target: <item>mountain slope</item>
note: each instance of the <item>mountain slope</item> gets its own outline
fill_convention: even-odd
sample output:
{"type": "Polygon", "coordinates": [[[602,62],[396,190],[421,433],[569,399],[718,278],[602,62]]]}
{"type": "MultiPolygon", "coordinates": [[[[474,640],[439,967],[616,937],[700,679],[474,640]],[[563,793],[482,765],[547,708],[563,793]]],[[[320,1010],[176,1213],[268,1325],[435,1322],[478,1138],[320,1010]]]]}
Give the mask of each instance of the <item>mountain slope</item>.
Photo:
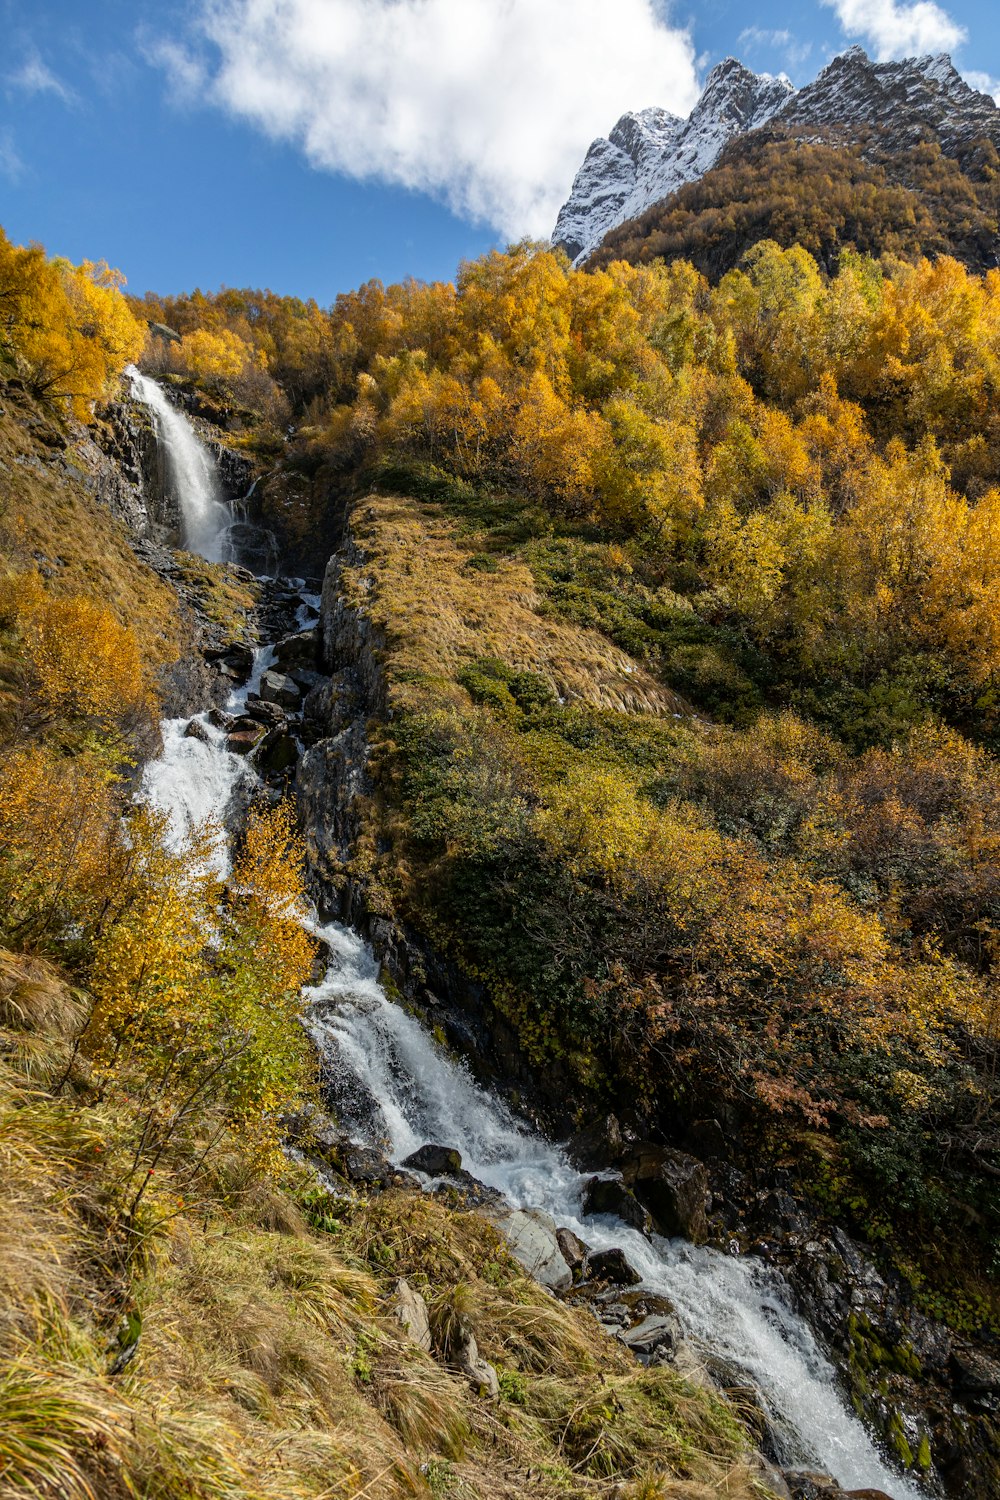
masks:
{"type": "MultiPolygon", "coordinates": [[[[753,74],[730,58],[714,70],[689,120],[656,138],[643,124],[656,110],[622,118],[611,137],[622,139],[629,121],[642,142],[630,151],[610,150],[611,142],[598,141],[592,146],[557,222],[552,241],[578,262],[588,257],[603,240],[614,235],[620,249],[622,226],[675,207],[674,195],[688,187],[683,206],[690,213],[728,201],[722,192],[703,203],[688,189],[725,162],[746,161],[758,164],[764,143],[782,142],[790,154],[818,144],[854,157],[847,167],[831,160],[825,168],[837,179],[856,177],[867,195],[886,186],[919,195],[922,206],[900,200],[887,211],[901,231],[923,219],[919,233],[904,234],[905,250],[961,249],[962,232],[974,235],[974,252],[962,257],[979,266],[996,264],[995,225],[990,229],[989,187],[1000,160],[1000,112],[991,98],[968,87],[945,55],[877,65],[857,46],[833,61],[814,82],[796,93],[787,82],[753,74]],[[950,196],[968,200],[972,216],[984,215],[986,223],[942,224],[928,202],[927,159],[920,155],[929,151],[944,162],[936,170],[946,178],[962,177],[950,196]]],[[[759,207],[752,179],[738,199],[759,207]]],[[[754,239],[773,233],[756,211],[754,239]]],[[[793,231],[782,243],[804,238],[793,231]]]]}

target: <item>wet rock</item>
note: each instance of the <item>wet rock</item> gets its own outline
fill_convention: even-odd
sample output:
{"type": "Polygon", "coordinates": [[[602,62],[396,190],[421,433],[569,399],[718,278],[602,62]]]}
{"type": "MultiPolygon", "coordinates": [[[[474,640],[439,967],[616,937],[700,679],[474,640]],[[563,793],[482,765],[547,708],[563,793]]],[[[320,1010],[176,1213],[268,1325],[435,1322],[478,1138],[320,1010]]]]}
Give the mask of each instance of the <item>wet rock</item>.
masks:
{"type": "Polygon", "coordinates": [[[955,1350],[951,1355],[950,1364],[954,1385],[957,1391],[994,1394],[1000,1392],[1000,1364],[971,1349],[955,1350]]]}
{"type": "Polygon", "coordinates": [[[203,652],[207,660],[214,662],[217,667],[233,680],[241,683],[248,680],[253,669],[254,650],[247,644],[240,642],[229,642],[222,646],[207,649],[203,652]]]}
{"type": "Polygon", "coordinates": [[[570,1230],[566,1228],[558,1228],[557,1233],[557,1243],[564,1258],[571,1270],[575,1273],[580,1271],[591,1248],[570,1230]]]}
{"type": "Polygon", "coordinates": [[[631,1286],[639,1284],[643,1277],[633,1268],[623,1250],[617,1247],[604,1250],[592,1252],[587,1255],[583,1267],[583,1277],[590,1281],[598,1281],[620,1286],[631,1286]]]}
{"type": "Polygon", "coordinates": [[[429,1316],[427,1306],[421,1294],[413,1289],[405,1279],[401,1279],[396,1283],[395,1293],[394,1314],[411,1340],[423,1351],[429,1353],[432,1345],[429,1316]]]}
{"type": "Polygon", "coordinates": [[[216,727],[230,732],[235,728],[236,722],[235,717],[218,707],[213,707],[206,715],[208,721],[216,727]]]}
{"type": "Polygon", "coordinates": [[[185,737],[196,739],[206,744],[212,744],[211,737],[205,726],[199,719],[195,718],[190,721],[184,732],[185,737]]]}
{"type": "Polygon", "coordinates": [[[835,1500],[840,1500],[843,1492],[832,1476],[812,1471],[791,1471],[785,1470],[784,1478],[794,1500],[835,1500]]]}
{"type": "Polygon", "coordinates": [[[284,673],[289,673],[296,668],[313,669],[319,662],[319,644],[317,629],[307,629],[285,638],[274,647],[277,668],[284,673]]]}
{"type": "Polygon", "coordinates": [[[270,726],[284,725],[287,721],[284,711],[278,704],[264,701],[257,694],[249,693],[246,700],[246,716],[270,726]]]}
{"type": "Polygon", "coordinates": [[[430,1176],[456,1174],[462,1171],[462,1156],[457,1150],[440,1145],[428,1143],[412,1153],[403,1161],[402,1165],[416,1171],[423,1172],[430,1176]]]}
{"type": "Polygon", "coordinates": [[[611,1214],[648,1235],[652,1227],[652,1220],[648,1211],[626,1184],[620,1173],[602,1173],[590,1179],[584,1187],[583,1206],[584,1215],[611,1214]]]}
{"type": "Polygon", "coordinates": [[[698,1157],[713,1160],[725,1160],[732,1154],[725,1131],[717,1119],[706,1119],[693,1122],[686,1133],[685,1144],[698,1157]]]}
{"type": "Polygon", "coordinates": [[[299,752],[295,737],[280,728],[274,728],[268,732],[255,751],[255,762],[261,771],[280,775],[292,768],[297,761],[299,752]]]}
{"type": "Polygon", "coordinates": [[[663,1364],[672,1362],[683,1335],[681,1323],[675,1314],[663,1315],[651,1315],[638,1324],[619,1334],[619,1337],[643,1365],[663,1364]]]}
{"type": "Polygon", "coordinates": [[[376,1190],[403,1185],[414,1180],[409,1174],[400,1171],[375,1149],[349,1144],[343,1147],[340,1153],[340,1160],[345,1176],[356,1184],[376,1190]]]}
{"type": "Polygon", "coordinates": [[[647,1144],[637,1148],[623,1161],[622,1174],[626,1185],[652,1214],[657,1229],[664,1235],[683,1237],[696,1244],[704,1243],[708,1236],[709,1181],[705,1166],[695,1158],[669,1147],[647,1144]]]}
{"type": "Polygon", "coordinates": [[[567,1144],[567,1153],[573,1164],[582,1170],[607,1169],[617,1164],[625,1145],[620,1123],[615,1115],[607,1114],[573,1135],[567,1144]]]}
{"type": "Polygon", "coordinates": [[[507,1203],[502,1193],[484,1183],[462,1168],[456,1172],[450,1173],[434,1189],[435,1194],[450,1200],[458,1206],[482,1209],[502,1208],[507,1203]]]}
{"type": "Polygon", "coordinates": [[[554,1291],[565,1291],[572,1285],[572,1274],[559,1246],[555,1221],[541,1210],[527,1209],[496,1216],[493,1221],[508,1242],[512,1254],[529,1274],[542,1285],[554,1291]]]}
{"type": "Polygon", "coordinates": [[[251,728],[245,727],[236,729],[227,736],[226,745],[228,750],[232,753],[244,756],[248,756],[266,732],[262,725],[256,725],[251,728]]]}
{"type": "Polygon", "coordinates": [[[301,698],[300,690],[289,676],[269,669],[261,677],[260,696],[263,701],[277,704],[283,707],[294,709],[298,708],[301,698]]]}
{"type": "Polygon", "coordinates": [[[327,680],[321,672],[304,668],[294,668],[287,674],[298,688],[303,695],[307,695],[314,689],[322,685],[327,680]]]}

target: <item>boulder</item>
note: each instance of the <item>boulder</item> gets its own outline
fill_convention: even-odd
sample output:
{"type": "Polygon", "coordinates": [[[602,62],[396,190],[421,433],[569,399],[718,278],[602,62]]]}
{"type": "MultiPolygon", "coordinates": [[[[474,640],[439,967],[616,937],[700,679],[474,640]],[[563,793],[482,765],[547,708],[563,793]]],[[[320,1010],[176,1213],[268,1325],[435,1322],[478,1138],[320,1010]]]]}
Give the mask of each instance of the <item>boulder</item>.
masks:
{"type": "Polygon", "coordinates": [[[266,732],[262,725],[256,725],[252,728],[242,727],[236,729],[227,736],[226,747],[231,753],[248,756],[266,732]]]}
{"type": "Polygon", "coordinates": [[[324,675],[314,670],[303,668],[297,668],[290,670],[287,674],[305,696],[315,688],[328,681],[324,675]]]}
{"type": "Polygon", "coordinates": [[[651,1215],[626,1184],[621,1174],[617,1173],[602,1173],[590,1179],[585,1185],[583,1199],[583,1215],[611,1214],[648,1235],[652,1226],[651,1215]]]}
{"type": "Polygon", "coordinates": [[[616,1116],[609,1114],[594,1121],[571,1137],[566,1148],[570,1161],[581,1170],[605,1169],[616,1165],[625,1145],[620,1124],[616,1116]]]}
{"type": "Polygon", "coordinates": [[[454,1351],[454,1362],[457,1367],[468,1379],[474,1390],[480,1395],[492,1401],[499,1398],[499,1380],[495,1368],[479,1355],[477,1341],[471,1331],[465,1331],[463,1338],[454,1351]]]}
{"type": "Polygon", "coordinates": [[[428,1143],[409,1155],[401,1164],[406,1167],[433,1176],[456,1174],[462,1171],[462,1156],[457,1150],[440,1145],[428,1143]]]}
{"type": "Polygon", "coordinates": [[[361,1186],[376,1190],[402,1185],[415,1180],[396,1168],[381,1155],[376,1149],[349,1144],[341,1148],[340,1159],[345,1176],[351,1181],[361,1186]]]}
{"type": "Polygon", "coordinates": [[[640,1323],[617,1335],[643,1365],[662,1364],[672,1362],[683,1335],[680,1322],[676,1315],[650,1315],[640,1323]]]}
{"type": "Polygon", "coordinates": [[[463,1169],[462,1169],[448,1174],[432,1188],[435,1194],[466,1207],[504,1209],[507,1200],[501,1192],[485,1184],[463,1169]]]}
{"type": "Polygon", "coordinates": [[[558,1228],[557,1233],[557,1242],[564,1259],[574,1273],[581,1270],[590,1247],[567,1228],[558,1228]]]}
{"type": "Polygon", "coordinates": [[[411,1340],[425,1352],[430,1353],[432,1345],[429,1316],[427,1306],[421,1294],[413,1289],[405,1279],[400,1279],[396,1285],[395,1291],[394,1314],[411,1340]]]}
{"type": "Polygon", "coordinates": [[[783,1476],[794,1500],[842,1500],[843,1491],[832,1476],[818,1472],[798,1470],[793,1471],[785,1470],[783,1476]]]}
{"type": "Polygon", "coordinates": [[[286,724],[286,716],[284,710],[276,703],[263,701],[257,694],[248,692],[245,711],[246,716],[272,727],[286,724]]]}
{"type": "Polygon", "coordinates": [[[224,646],[210,649],[203,652],[207,660],[214,661],[218,669],[233,680],[239,682],[245,682],[250,676],[253,669],[253,649],[244,643],[236,642],[224,646]]]}
{"type": "Polygon", "coordinates": [[[265,738],[255,752],[255,762],[260,770],[273,773],[282,773],[294,766],[298,758],[298,746],[294,737],[283,729],[276,727],[268,731],[265,738]]]}
{"type": "Polygon", "coordinates": [[[277,704],[283,707],[294,709],[299,706],[301,695],[299,689],[289,676],[269,669],[261,676],[260,697],[263,701],[277,704]]]}
{"type": "Polygon", "coordinates": [[[189,723],[184,731],[185,737],[196,739],[206,744],[212,744],[211,737],[205,726],[198,718],[194,718],[189,723]]]}
{"type": "Polygon", "coordinates": [[[981,1396],[1000,1393],[1000,1364],[973,1349],[953,1350],[949,1361],[954,1389],[960,1394],[981,1396]]]}
{"type": "Polygon", "coordinates": [[[622,1249],[614,1247],[601,1251],[593,1251],[587,1255],[583,1267],[583,1277],[589,1281],[599,1281],[619,1286],[637,1286],[642,1280],[642,1276],[631,1265],[622,1249]]]}
{"type": "Polygon", "coordinates": [[[493,1221],[508,1242],[512,1254],[529,1274],[542,1285],[554,1291],[566,1291],[572,1284],[572,1274],[559,1246],[555,1221],[541,1210],[527,1209],[496,1216],[493,1221]]]}
{"type": "Polygon", "coordinates": [[[646,1144],[634,1149],[623,1162],[622,1174],[625,1184],[651,1213],[657,1230],[665,1236],[680,1236],[696,1244],[704,1243],[708,1236],[709,1179],[704,1165],[695,1158],[669,1147],[646,1144]]]}
{"type": "Polygon", "coordinates": [[[316,629],[307,629],[282,639],[274,648],[276,665],[281,672],[289,673],[296,668],[312,669],[318,664],[318,633],[316,629]]]}

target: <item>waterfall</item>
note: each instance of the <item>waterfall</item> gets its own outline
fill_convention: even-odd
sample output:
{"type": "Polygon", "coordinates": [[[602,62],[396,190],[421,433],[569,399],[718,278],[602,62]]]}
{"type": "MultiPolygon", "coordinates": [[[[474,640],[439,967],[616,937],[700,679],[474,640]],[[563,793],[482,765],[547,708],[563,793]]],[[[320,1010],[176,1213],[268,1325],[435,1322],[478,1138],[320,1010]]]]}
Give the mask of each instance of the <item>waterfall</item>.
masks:
{"type": "Polygon", "coordinates": [[[157,441],[162,445],[170,478],[181,511],[183,547],[215,563],[228,560],[227,534],[231,519],[228,508],[223,502],[215,462],[186,416],[172,405],[159,385],[152,379],[143,375],[132,365],[126,370],[136,398],[148,406],[152,414],[157,441]]]}

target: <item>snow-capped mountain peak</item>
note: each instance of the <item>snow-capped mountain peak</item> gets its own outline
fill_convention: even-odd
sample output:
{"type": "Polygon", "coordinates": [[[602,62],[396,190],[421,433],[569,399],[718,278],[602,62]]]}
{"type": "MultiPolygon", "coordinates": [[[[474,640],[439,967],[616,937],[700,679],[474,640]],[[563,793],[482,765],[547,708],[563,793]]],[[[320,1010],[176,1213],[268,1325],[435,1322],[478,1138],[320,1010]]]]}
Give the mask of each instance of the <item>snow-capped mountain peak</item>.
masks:
{"type": "Polygon", "coordinates": [[[574,260],[581,259],[602,240],[607,231],[705,173],[713,165],[729,139],[765,124],[795,93],[788,80],[753,73],[737,60],[729,57],[711,70],[701,97],[686,121],[663,109],[649,108],[622,116],[608,136],[592,143],[557,222],[552,242],[563,247],[574,260]]]}
{"type": "Polygon", "coordinates": [[[832,60],[813,82],[797,92],[787,79],[755,74],[734,58],[727,58],[710,71],[702,94],[686,121],[656,107],[623,116],[609,136],[593,143],[557,220],[552,240],[578,262],[584,259],[614,227],[636,217],[711,170],[730,141],[766,126],[780,126],[793,137],[831,131],[843,141],[876,136],[883,151],[904,150],[923,140],[936,141],[946,155],[958,156],[973,142],[987,137],[1000,148],[1000,111],[991,97],[977,92],[964,81],[946,54],[882,63],[872,62],[860,46],[852,46],[832,60]]]}

